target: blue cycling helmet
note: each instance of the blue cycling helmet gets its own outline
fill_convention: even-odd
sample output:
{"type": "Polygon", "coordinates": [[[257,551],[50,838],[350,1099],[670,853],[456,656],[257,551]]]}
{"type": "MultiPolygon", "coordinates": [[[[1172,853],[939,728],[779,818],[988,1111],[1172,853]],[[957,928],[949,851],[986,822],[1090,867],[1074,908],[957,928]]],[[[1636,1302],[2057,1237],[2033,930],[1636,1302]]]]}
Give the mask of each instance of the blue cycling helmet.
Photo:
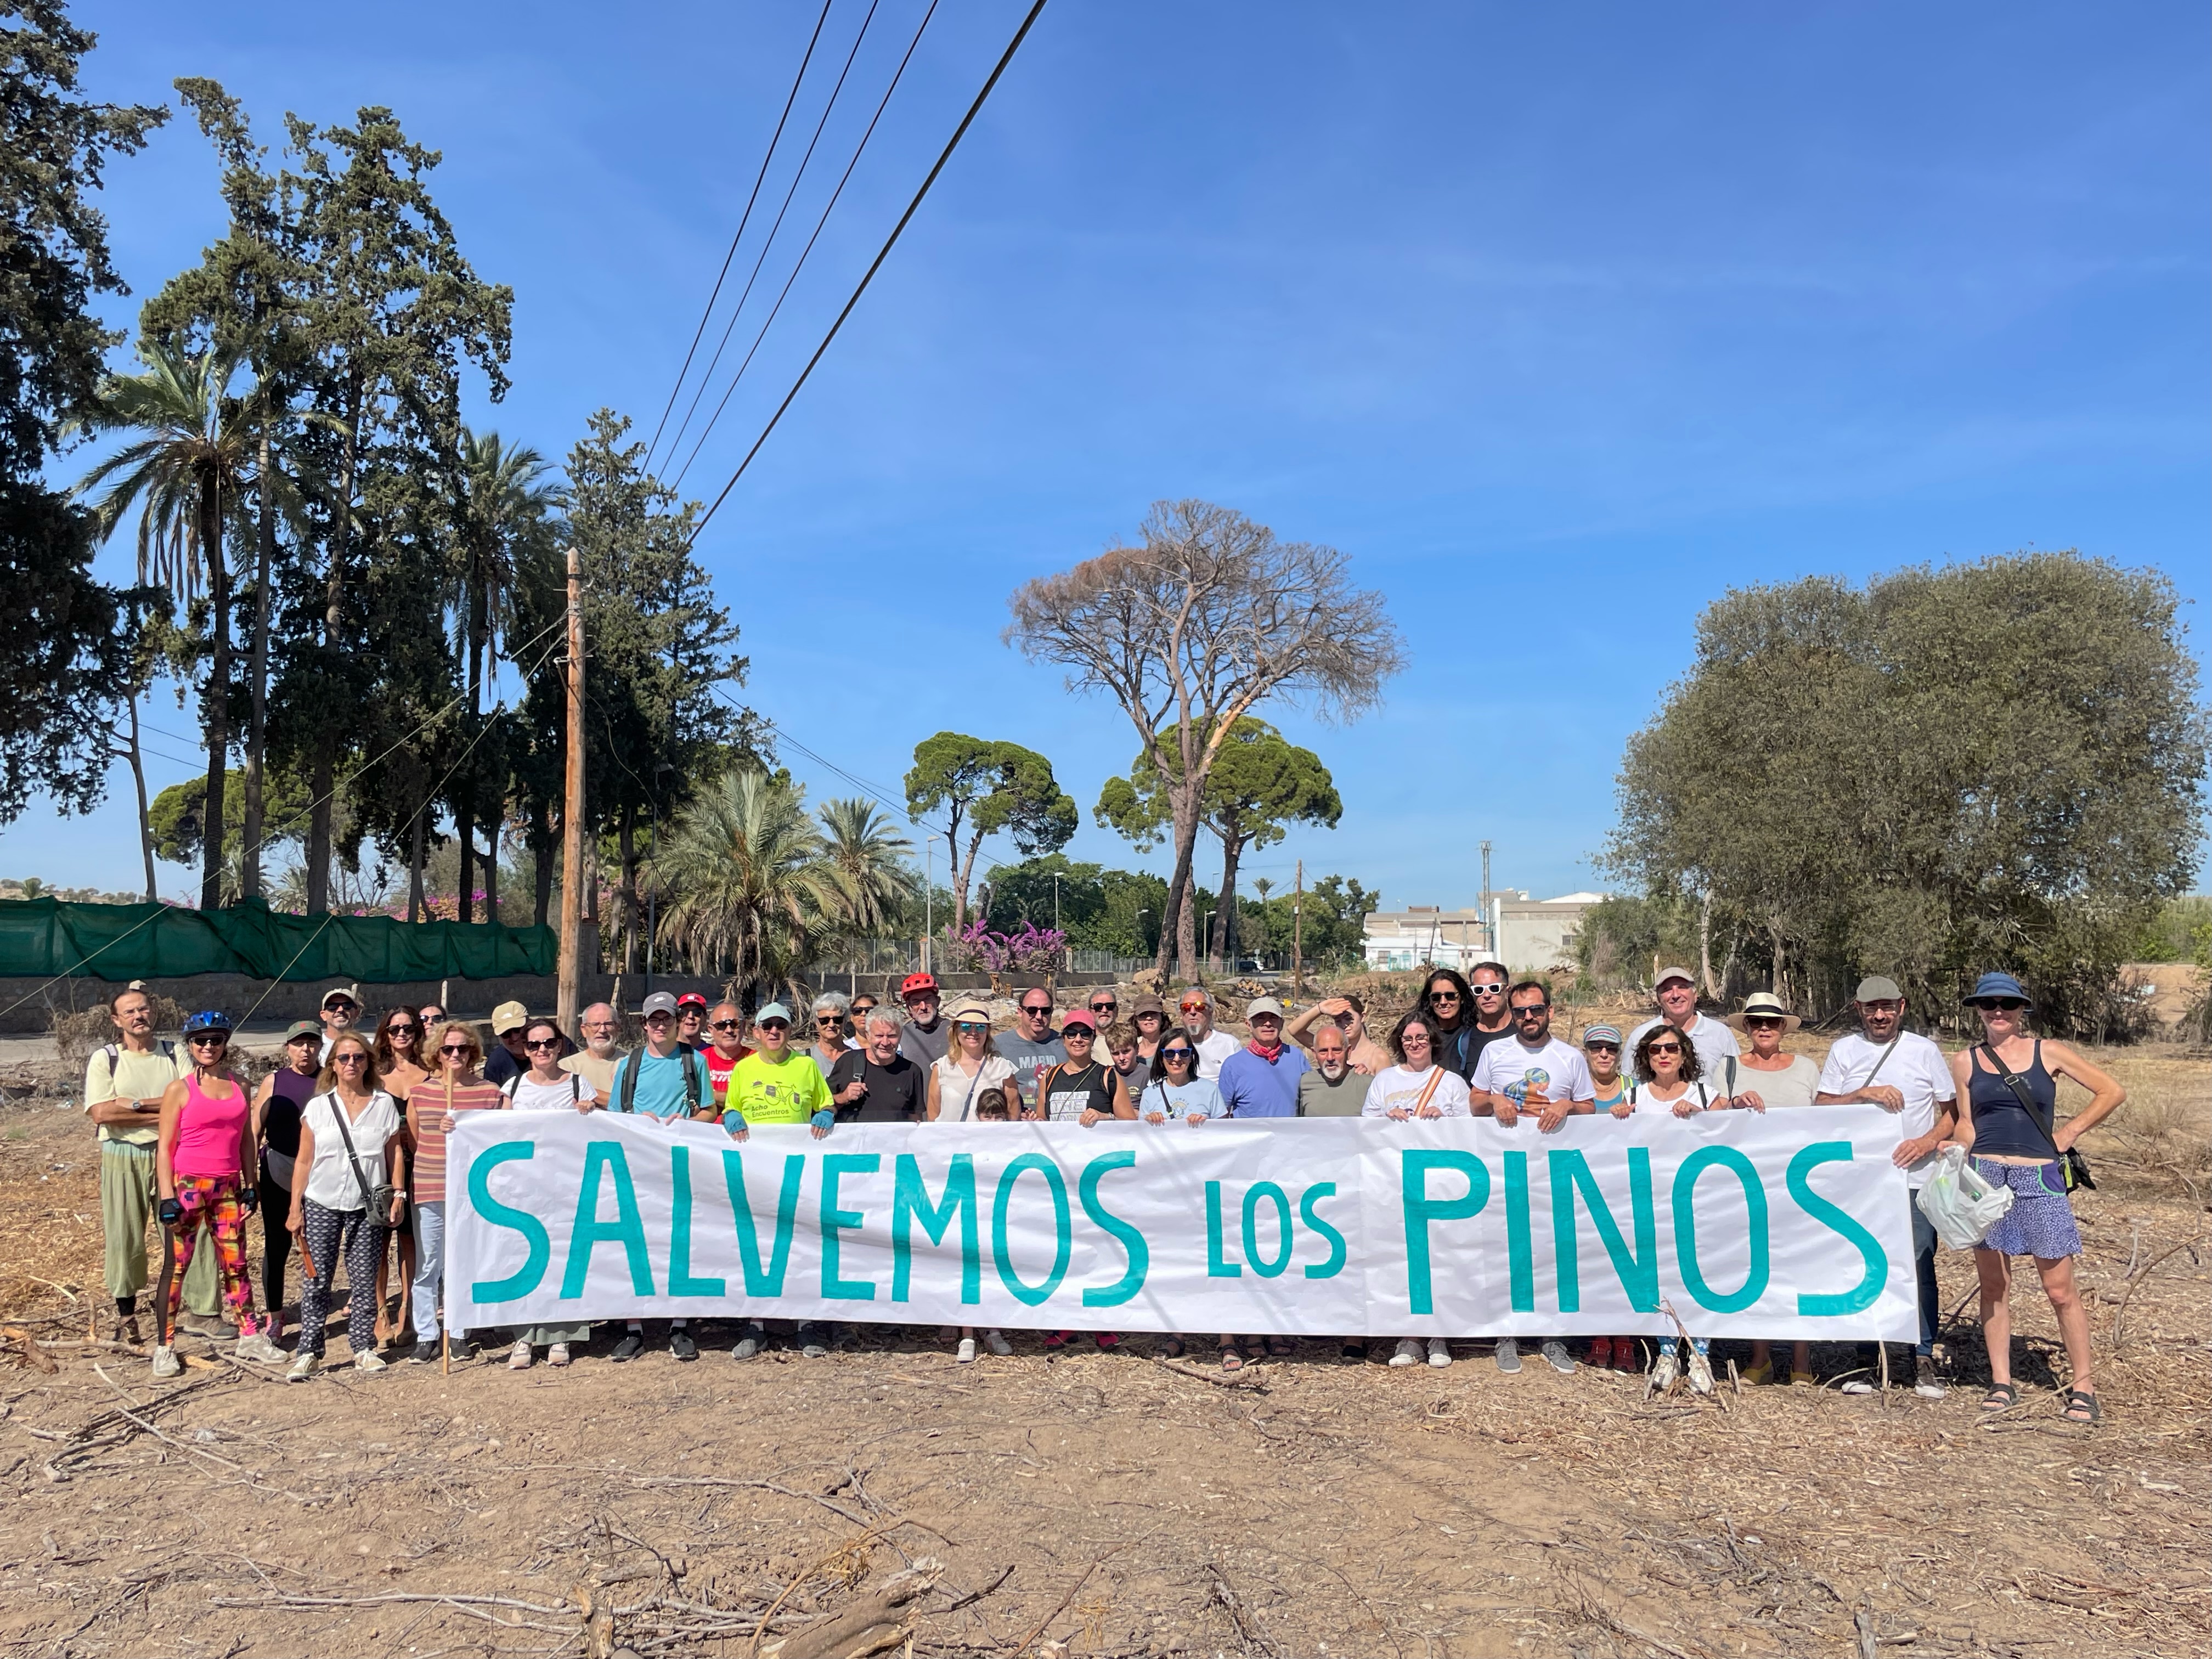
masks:
{"type": "Polygon", "coordinates": [[[232,1033],[234,1027],[230,1017],[223,1012],[210,1010],[191,1014],[184,1023],[183,1034],[187,1038],[199,1033],[217,1032],[227,1036],[232,1033]]]}

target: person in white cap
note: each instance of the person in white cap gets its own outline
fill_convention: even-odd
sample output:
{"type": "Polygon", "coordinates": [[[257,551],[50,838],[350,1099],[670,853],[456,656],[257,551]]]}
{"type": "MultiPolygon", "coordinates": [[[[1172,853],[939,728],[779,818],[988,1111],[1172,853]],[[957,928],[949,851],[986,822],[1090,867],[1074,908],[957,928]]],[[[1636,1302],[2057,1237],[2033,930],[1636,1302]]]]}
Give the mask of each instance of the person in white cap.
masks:
{"type": "Polygon", "coordinates": [[[1707,1079],[1718,1079],[1725,1071],[1725,1061],[1741,1052],[1734,1033],[1723,1023],[1698,1012],[1694,977],[1686,967],[1674,966],[1661,969],[1654,990],[1660,1013],[1639,1025],[1629,1036],[1626,1052],[1636,1054],[1645,1035],[1662,1024],[1671,1024],[1682,1032],[1697,1052],[1707,1079]]]}
{"type": "Polygon", "coordinates": [[[1223,1059],[1216,1081],[1230,1116],[1238,1118],[1294,1117],[1298,1115],[1299,1079],[1310,1069],[1304,1053],[1282,1041],[1285,1014],[1282,1004],[1273,997],[1261,997],[1248,1004],[1244,1015],[1252,1035],[1249,1042],[1223,1059]]]}
{"type": "Polygon", "coordinates": [[[357,988],[350,984],[339,984],[330,988],[322,999],[319,1011],[324,1030],[319,1060],[325,1066],[328,1065],[331,1045],[337,1036],[352,1029],[361,1010],[357,988]]]}

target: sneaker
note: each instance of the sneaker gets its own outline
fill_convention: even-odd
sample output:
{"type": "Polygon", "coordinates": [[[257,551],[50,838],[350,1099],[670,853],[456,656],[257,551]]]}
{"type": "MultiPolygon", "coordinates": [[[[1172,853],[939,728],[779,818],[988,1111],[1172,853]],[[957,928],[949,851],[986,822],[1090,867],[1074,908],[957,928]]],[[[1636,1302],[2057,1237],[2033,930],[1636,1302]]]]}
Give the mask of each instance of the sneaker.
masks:
{"type": "Polygon", "coordinates": [[[410,1363],[416,1364],[425,1364],[435,1363],[440,1356],[439,1344],[434,1340],[423,1340],[416,1344],[410,1355],[410,1363]]]}
{"type": "Polygon", "coordinates": [[[680,1362],[696,1361],[699,1356],[696,1342],[686,1328],[672,1330],[670,1337],[670,1350],[674,1358],[680,1362]]]}
{"type": "Polygon", "coordinates": [[[534,1363],[534,1355],[530,1342],[519,1340],[513,1345],[507,1366],[510,1370],[521,1371],[530,1370],[534,1363]]]}
{"type": "Polygon", "coordinates": [[[181,1374],[182,1367],[173,1346],[156,1345],[152,1352],[152,1375],[157,1378],[173,1378],[181,1374]]]}
{"type": "Polygon", "coordinates": [[[1048,1333],[1043,1340],[1043,1346],[1048,1351],[1055,1351],[1064,1348],[1072,1338],[1073,1332],[1060,1330],[1048,1333]]]}
{"type": "Polygon", "coordinates": [[[1495,1346],[1495,1363],[1499,1372],[1510,1374],[1516,1373],[1522,1369],[1516,1338],[1506,1337],[1497,1340],[1495,1346]]]}
{"type": "Polygon", "coordinates": [[[1586,1360],[1593,1368],[1602,1370],[1610,1368],[1613,1362],[1613,1341],[1610,1337],[1592,1338],[1586,1353],[1586,1360]]]}
{"type": "Polygon", "coordinates": [[[320,1367],[320,1357],[302,1349],[295,1352],[292,1363],[285,1373],[285,1381],[291,1382],[303,1382],[310,1379],[320,1367]]]}
{"type": "Polygon", "coordinates": [[[1774,1370],[1773,1362],[1771,1358],[1766,1361],[1752,1366],[1741,1373],[1741,1381],[1745,1386],[1761,1386],[1769,1384],[1773,1381],[1774,1370]]]}
{"type": "Polygon", "coordinates": [[[749,1326],[732,1349],[732,1358],[742,1360],[752,1358],[761,1352],[763,1344],[764,1330],[759,1326],[749,1326]]]}
{"type": "Polygon", "coordinates": [[[454,1335],[450,1338],[447,1349],[451,1360],[457,1364],[471,1362],[476,1355],[476,1348],[472,1341],[463,1336],[454,1335]]]}
{"type": "Polygon", "coordinates": [[[1617,1338],[1614,1341],[1613,1367],[1616,1370],[1636,1375],[1643,1370],[1643,1362],[1635,1340],[1628,1338],[1617,1338]]]}
{"type": "Polygon", "coordinates": [[[1839,1385],[1838,1391],[1842,1394],[1852,1395],[1871,1395],[1878,1392],[1878,1382],[1867,1377],[1861,1376],[1849,1379],[1839,1385]]]}
{"type": "Polygon", "coordinates": [[[1448,1367],[1452,1364],[1452,1357],[1448,1340],[1440,1337],[1429,1339],[1426,1346],[1426,1358],[1428,1365],[1439,1369],[1448,1367]]]}
{"type": "Polygon", "coordinates": [[[1692,1390],[1700,1395],[1708,1395],[1713,1392],[1714,1377],[1707,1355],[1692,1349],[1687,1363],[1687,1377],[1692,1390]]]}
{"type": "Polygon", "coordinates": [[[1942,1399],[1948,1395],[1948,1385],[1938,1375],[1932,1355],[1917,1356],[1916,1377],[1914,1393],[1920,1397],[1930,1399],[1942,1399]]]}
{"type": "Polygon", "coordinates": [[[1121,1345],[1121,1338],[1117,1333],[1110,1332],[1097,1333],[1095,1338],[1096,1346],[1102,1351],[1111,1351],[1118,1349],[1121,1345]]]}
{"type": "Polygon", "coordinates": [[[1388,1363],[1391,1367],[1408,1367],[1422,1363],[1423,1353],[1421,1343],[1416,1339],[1408,1337],[1398,1340],[1395,1352],[1388,1363]]]}
{"type": "Polygon", "coordinates": [[[234,1351],[238,1358],[264,1364],[282,1364],[286,1357],[267,1338],[257,1331],[240,1337],[234,1351]]]}
{"type": "Polygon", "coordinates": [[[1650,1373],[1650,1389],[1652,1394],[1662,1395],[1671,1390],[1680,1375],[1678,1358],[1674,1353],[1662,1352],[1658,1357],[1650,1373]]]}
{"type": "Polygon", "coordinates": [[[797,1334],[801,1339],[801,1356],[810,1358],[825,1358],[830,1351],[824,1334],[819,1327],[811,1322],[802,1322],[797,1328],[797,1334]]]}
{"type": "Polygon", "coordinates": [[[956,1352],[956,1364],[965,1364],[975,1363],[977,1357],[977,1346],[975,1338],[963,1338],[959,1340],[956,1352]]]}
{"type": "Polygon", "coordinates": [[[571,1362],[571,1354],[568,1343],[557,1342],[550,1346],[546,1361],[550,1365],[558,1368],[567,1367],[571,1362]]]}
{"type": "Polygon", "coordinates": [[[354,1368],[358,1371],[366,1374],[381,1372],[388,1369],[386,1362],[373,1351],[355,1355],[353,1360],[354,1368]]]}
{"type": "Polygon", "coordinates": [[[1577,1368],[1576,1362],[1568,1352],[1563,1342],[1556,1339],[1544,1340],[1540,1348],[1541,1355],[1555,1371],[1562,1375],[1573,1375],[1577,1368]]]}
{"type": "Polygon", "coordinates": [[[625,1363],[635,1358],[643,1351],[644,1340],[642,1334],[637,1331],[627,1331],[610,1353],[610,1359],[614,1363],[625,1363]]]}
{"type": "Polygon", "coordinates": [[[988,1352],[995,1357],[1012,1357],[1013,1351],[1012,1345],[1000,1331],[996,1329],[989,1329],[983,1333],[982,1340],[988,1352]]]}

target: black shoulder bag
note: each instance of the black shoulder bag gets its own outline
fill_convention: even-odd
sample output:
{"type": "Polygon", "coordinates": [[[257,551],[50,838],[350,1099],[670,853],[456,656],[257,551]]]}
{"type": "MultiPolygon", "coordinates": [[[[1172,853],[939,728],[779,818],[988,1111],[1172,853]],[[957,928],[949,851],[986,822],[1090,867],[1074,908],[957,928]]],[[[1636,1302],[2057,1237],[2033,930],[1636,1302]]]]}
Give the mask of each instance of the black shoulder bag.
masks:
{"type": "Polygon", "coordinates": [[[2078,1189],[2096,1190],[2088,1164],[2078,1148],[2070,1146],[2062,1152],[2056,1144],[2051,1124],[2045,1120],[2024,1077],[2008,1070],[1990,1043],[1978,1045],[1998,1079],[2012,1092],[2032,1122],[2051,1148],[2054,1159],[2061,1164],[2066,1189],[2069,1192],[2078,1189]]]}
{"type": "Polygon", "coordinates": [[[348,1115],[335,1089],[327,1096],[351,1167],[368,1212],[368,1218],[371,1225],[384,1227],[392,1226],[391,1212],[397,1194],[388,1182],[380,1182],[373,1187],[367,1179],[350,1137],[348,1115]]]}

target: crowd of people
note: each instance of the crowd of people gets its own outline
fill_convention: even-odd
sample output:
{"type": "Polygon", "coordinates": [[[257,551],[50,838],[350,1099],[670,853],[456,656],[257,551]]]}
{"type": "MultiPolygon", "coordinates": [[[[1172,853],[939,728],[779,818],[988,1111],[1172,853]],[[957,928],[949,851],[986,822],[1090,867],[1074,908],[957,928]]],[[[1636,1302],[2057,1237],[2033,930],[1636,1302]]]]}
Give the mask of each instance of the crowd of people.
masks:
{"type": "MultiPolygon", "coordinates": [[[[1954,1054],[1904,1026],[1905,994],[1881,975],[1856,987],[1857,1030],[1835,1041],[1820,1063],[1782,1047],[1802,1018],[1764,992],[1724,1019],[1704,1012],[1686,968],[1659,972],[1654,1015],[1629,1032],[1593,1023],[1573,1039],[1554,1033],[1549,986],[1488,963],[1430,974],[1418,1002],[1377,1038],[1358,998],[1328,997],[1294,1014],[1267,995],[1245,1005],[1246,1039],[1219,1029],[1211,994],[1192,986],[1168,1003],[1100,987],[1064,1012],[1045,985],[1023,990],[1008,1033],[977,997],[945,998],[931,974],[907,977],[895,1002],[830,991],[814,999],[804,1026],[781,1001],[752,1013],[694,993],[644,999],[641,1042],[624,1052],[617,1011],[602,1002],[581,1012],[575,1036],[513,1002],[494,1011],[489,1054],[472,1024],[435,1006],[386,1010],[366,1034],[358,989],[340,985],[284,1036],[283,1063],[249,1092],[232,1069],[233,1023],[220,1012],[192,1014],[178,1048],[155,1037],[151,1001],[136,988],[112,998],[117,1039],[89,1059],[85,1101],[99,1136],[106,1282],[121,1341],[143,1342],[137,1302],[149,1283],[149,1224],[161,1223],[163,1263],[152,1310],[154,1374],[179,1375],[175,1330],[237,1334],[236,1355],[306,1381],[322,1365],[336,1270],[344,1263],[349,1350],[357,1371],[380,1371],[394,1343],[415,1363],[465,1363],[495,1340],[512,1369],[568,1364],[593,1334],[588,1323],[477,1333],[444,1326],[446,1143],[461,1114],[483,1110],[605,1112],[717,1122],[740,1140],[757,1125],[805,1126],[819,1138],[848,1123],[1136,1121],[1188,1130],[1223,1119],[1343,1116],[1389,1124],[1474,1115],[1543,1135],[1579,1114],[1687,1119],[1703,1112],[1868,1103],[1901,1118],[1895,1161],[1917,1192],[1947,1146],[1963,1147],[1984,1180],[2012,1191],[2013,1206],[1975,1251],[1993,1412],[2014,1405],[2008,1305],[2012,1257],[2032,1256],[2063,1337],[2071,1371],[2063,1414],[2078,1423],[2100,1420],[2086,1323],[2071,1266],[2080,1245],[2069,1196],[2075,1142],[2124,1102],[2124,1090],[2069,1046],[2032,1035],[2032,999],[2009,974],[1984,974],[1968,1000],[1983,1036],[1954,1054]],[[302,1285],[293,1347],[281,1348],[289,1262],[297,1244],[302,1285]],[[249,1220],[258,1212],[263,1237],[260,1313],[246,1262],[249,1220]],[[2089,1104],[2062,1123],[2055,1115],[2060,1076],[2089,1091],[2089,1104]],[[386,1317],[397,1258],[398,1312],[386,1317]]],[[[1715,1385],[1708,1340],[1592,1338],[1581,1362],[1708,1392],[1715,1385]]],[[[1935,1228],[1911,1206],[1919,1326],[1909,1386],[1939,1398],[1935,1228]]],[[[1762,1340],[1749,1352],[1746,1381],[1815,1384],[1809,1346],[1796,1343],[1785,1367],[1762,1340]]],[[[1291,1338],[1225,1333],[1215,1339],[1224,1370],[1295,1351],[1291,1338]]],[[[1006,1331],[946,1330],[960,1363],[1013,1352],[1006,1331]]],[[[1389,1364],[1451,1364],[1449,1340],[1397,1340],[1389,1364]]],[[[826,1355],[840,1332],[802,1321],[789,1339],[807,1357],[826,1355]]],[[[743,1325],[732,1352],[748,1359],[779,1338],[757,1321],[743,1325]]],[[[645,1351],[645,1326],[630,1320],[606,1353],[619,1364],[645,1351]]],[[[665,1334],[675,1359],[698,1358],[698,1335],[680,1318],[665,1334]]],[[[1861,1358],[1838,1386],[1869,1393],[1887,1369],[1861,1358]]],[[[1578,1367],[1564,1336],[1534,1346],[1561,1374],[1578,1367]]],[[[1505,1336],[1492,1346],[1498,1370],[1521,1370],[1521,1341],[1505,1336]]],[[[1179,1358],[1193,1339],[1170,1334],[1155,1352],[1179,1358]]],[[[1043,1332],[1046,1349],[1066,1349],[1078,1333],[1043,1332]]],[[[1356,1337],[1339,1345],[1347,1360],[1370,1357],[1356,1337]]]]}

